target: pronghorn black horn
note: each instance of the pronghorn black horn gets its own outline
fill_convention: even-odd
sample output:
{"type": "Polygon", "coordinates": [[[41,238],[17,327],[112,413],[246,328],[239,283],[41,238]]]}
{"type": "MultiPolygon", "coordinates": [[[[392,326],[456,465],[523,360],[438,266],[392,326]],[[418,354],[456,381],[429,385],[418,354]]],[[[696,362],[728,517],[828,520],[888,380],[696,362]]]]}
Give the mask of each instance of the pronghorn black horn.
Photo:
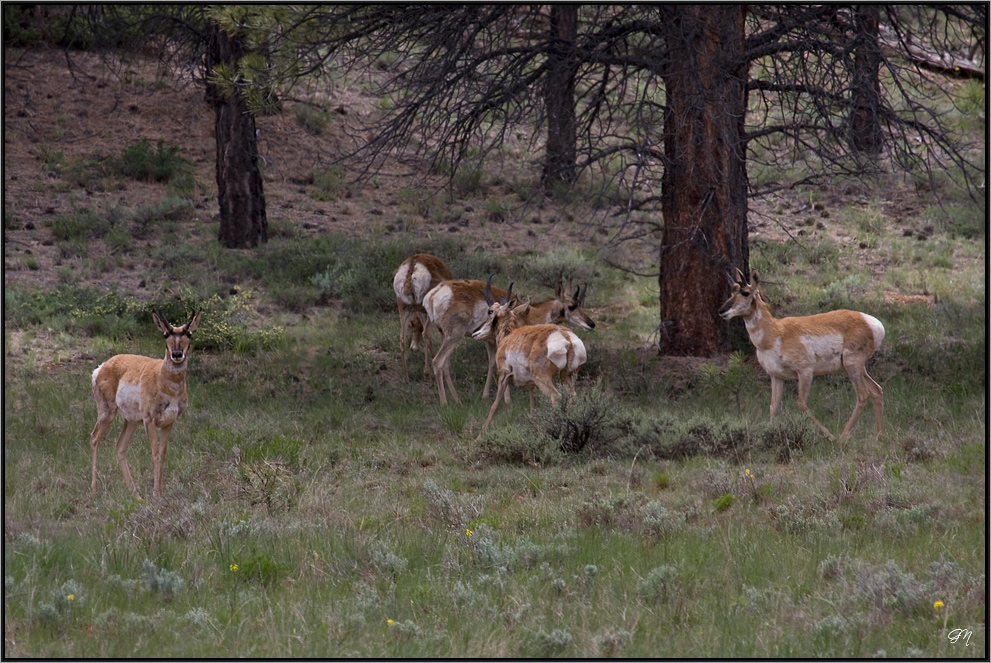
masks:
{"type": "Polygon", "coordinates": [[[483,292],[486,301],[489,306],[495,304],[495,300],[492,293],[491,288],[491,284],[494,274],[490,274],[487,281],[485,289],[483,292]]]}
{"type": "Polygon", "coordinates": [[[515,283],[511,282],[506,294],[505,297],[500,300],[500,303],[504,305],[510,301],[512,297],[512,289],[514,284],[515,283]]]}
{"type": "Polygon", "coordinates": [[[578,289],[577,295],[575,300],[578,306],[583,306],[585,298],[587,294],[588,285],[586,282],[583,286],[578,289]]]}

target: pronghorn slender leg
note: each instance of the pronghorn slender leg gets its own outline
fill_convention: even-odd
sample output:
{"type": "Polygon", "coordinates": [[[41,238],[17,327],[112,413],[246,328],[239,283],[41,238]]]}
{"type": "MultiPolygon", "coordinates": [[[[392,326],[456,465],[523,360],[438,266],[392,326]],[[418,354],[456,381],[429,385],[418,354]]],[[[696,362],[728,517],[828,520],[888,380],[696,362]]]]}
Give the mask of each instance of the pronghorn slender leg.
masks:
{"type": "Polygon", "coordinates": [[[403,303],[397,302],[399,310],[400,324],[400,334],[401,358],[404,378],[408,380],[407,357],[407,351],[406,334],[409,323],[409,312],[403,303]]]}
{"type": "MultiPolygon", "coordinates": [[[[495,368],[496,344],[494,340],[484,340],[487,354],[487,370],[486,381],[483,388],[482,396],[483,400],[488,400],[490,393],[490,388],[495,368]]],[[[505,395],[508,397],[508,390],[505,395]]]]}
{"type": "Polygon", "coordinates": [[[877,436],[883,433],[883,388],[867,374],[865,368],[864,373],[866,380],[866,385],[873,403],[876,425],[877,436]]]}
{"type": "Polygon", "coordinates": [[[126,457],[126,452],[132,437],[138,426],[138,422],[130,422],[125,420],[122,430],[116,444],[116,453],[118,461],[124,475],[125,481],[132,490],[136,496],[140,498],[140,495],[135,485],[130,472],[126,457]]]}
{"type": "Polygon", "coordinates": [[[849,366],[847,372],[855,391],[857,400],[856,405],[840,436],[840,440],[847,438],[856,424],[863,409],[868,399],[873,400],[878,436],[883,432],[883,402],[882,397],[883,391],[879,385],[871,379],[863,366],[857,367],[849,366]]]}
{"type": "Polygon", "coordinates": [[[498,408],[502,397],[504,396],[504,392],[508,391],[509,373],[500,374],[498,385],[497,392],[487,418],[484,423],[478,437],[481,438],[482,434],[486,431],[498,408]]]}
{"type": "MultiPolygon", "coordinates": [[[[154,495],[157,499],[162,497],[161,488],[163,484],[164,465],[168,440],[171,430],[171,425],[161,429],[161,438],[156,445],[152,444],[154,471],[154,495]]],[[[154,424],[146,424],[146,429],[149,435],[149,439],[153,439],[154,431],[154,424]]]]}
{"type": "MultiPolygon", "coordinates": [[[[535,383],[541,392],[548,396],[552,404],[556,404],[557,399],[560,395],[551,378],[547,376],[536,376],[535,383]]],[[[533,412],[533,390],[531,387],[531,415],[533,412]]]]}
{"type": "Polygon", "coordinates": [[[784,387],[784,382],[782,379],[771,376],[771,393],[770,416],[770,421],[772,421],[780,408],[784,387]]]}
{"type": "Polygon", "coordinates": [[[437,354],[433,360],[433,367],[438,389],[439,396],[441,405],[446,405],[447,401],[445,385],[450,389],[452,398],[457,404],[461,402],[454,386],[449,367],[451,355],[461,338],[451,338],[445,333],[441,347],[437,354]]]}
{"type": "Polygon", "coordinates": [[[97,421],[91,434],[92,462],[92,472],[91,489],[95,491],[97,488],[97,453],[100,442],[114,420],[116,413],[116,409],[109,412],[103,411],[102,408],[97,421]]]}
{"type": "Polygon", "coordinates": [[[432,375],[431,359],[434,355],[432,344],[431,333],[434,327],[425,314],[420,313],[422,347],[424,355],[424,375],[432,375]]]}
{"type": "Polygon", "coordinates": [[[807,398],[809,394],[812,382],[813,374],[811,371],[799,374],[798,381],[798,404],[800,408],[830,440],[836,439],[814,416],[807,404],[807,398]]]}

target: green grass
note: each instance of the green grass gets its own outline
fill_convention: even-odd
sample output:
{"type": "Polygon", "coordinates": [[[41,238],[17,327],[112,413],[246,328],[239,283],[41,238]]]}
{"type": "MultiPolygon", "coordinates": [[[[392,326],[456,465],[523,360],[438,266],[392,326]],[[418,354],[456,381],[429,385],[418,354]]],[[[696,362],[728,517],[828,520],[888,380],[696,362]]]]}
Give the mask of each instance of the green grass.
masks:
{"type": "MultiPolygon", "coordinates": [[[[872,312],[887,326],[886,342],[869,369],[885,389],[885,435],[876,439],[870,405],[847,443],[828,442],[797,410],[794,382],[787,386],[780,417],[768,423],[769,381],[745,345],[732,366],[671,375],[656,357],[635,352],[657,324],[652,281],[620,274],[575,249],[497,261],[446,239],[361,242],[327,233],[314,238],[283,231],[252,254],[220,252],[209,241],[214,229],[178,215],[158,236],[186,233],[188,241],[141,247],[165,282],[149,301],[72,285],[48,291],[5,285],[4,511],[5,655],[38,657],[218,657],[233,651],[258,657],[872,657],[985,657],[986,322],[983,255],[965,237],[937,230],[944,264],[933,263],[914,238],[891,237],[873,217],[847,220],[852,229],[877,233],[880,251],[907,258],[874,275],[842,257],[847,248],[828,241],[757,245],[752,253],[777,315],[800,315],[840,305],[872,312]],[[433,380],[414,370],[409,382],[401,377],[391,273],[404,257],[421,250],[442,256],[456,275],[517,281],[516,290],[542,298],[560,276],[592,283],[588,305],[600,325],[584,337],[590,352],[573,406],[539,404],[531,420],[526,390],[514,389],[485,436],[475,440],[490,405],[480,400],[485,349],[466,339],[451,365],[464,404],[439,408],[433,380]],[[96,416],[89,384],[93,368],[116,352],[162,356],[162,339],[149,320],[151,305],[161,305],[171,321],[203,307],[203,324],[195,334],[188,380],[190,407],[171,433],[162,502],[136,501],[125,487],[112,450],[121,423],[113,425],[98,453],[98,492],[91,493],[89,433],[96,416]],[[934,293],[935,306],[886,303],[884,290],[934,293]],[[972,630],[969,648],[946,637],[955,629],[972,630]]],[[[830,430],[842,428],[855,400],[845,376],[817,376],[809,403],[830,430]]],[[[139,430],[127,456],[144,495],[151,490],[150,446],[139,430]]],[[[65,234],[84,250],[98,239],[77,221],[65,234]]]]}

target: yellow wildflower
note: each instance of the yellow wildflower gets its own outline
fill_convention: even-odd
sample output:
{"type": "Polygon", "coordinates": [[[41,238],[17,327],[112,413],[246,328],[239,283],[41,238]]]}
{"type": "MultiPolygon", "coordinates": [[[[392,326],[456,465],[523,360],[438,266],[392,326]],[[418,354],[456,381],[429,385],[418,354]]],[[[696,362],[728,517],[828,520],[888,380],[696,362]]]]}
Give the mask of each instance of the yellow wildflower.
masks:
{"type": "Polygon", "coordinates": [[[936,600],[933,605],[934,608],[938,610],[944,606],[944,603],[940,600],[936,600]]]}
{"type": "Polygon", "coordinates": [[[473,533],[471,529],[466,529],[466,535],[467,537],[471,537],[473,533]]]}
{"type": "Polygon", "coordinates": [[[387,623],[390,627],[391,626],[394,624],[394,621],[391,619],[387,619],[387,623]]]}
{"type": "Polygon", "coordinates": [[[67,597],[67,598],[69,601],[73,601],[75,598],[73,594],[69,594],[67,597]]]}
{"type": "Polygon", "coordinates": [[[236,563],[229,565],[229,570],[233,572],[235,572],[238,570],[238,566],[236,563]]]}

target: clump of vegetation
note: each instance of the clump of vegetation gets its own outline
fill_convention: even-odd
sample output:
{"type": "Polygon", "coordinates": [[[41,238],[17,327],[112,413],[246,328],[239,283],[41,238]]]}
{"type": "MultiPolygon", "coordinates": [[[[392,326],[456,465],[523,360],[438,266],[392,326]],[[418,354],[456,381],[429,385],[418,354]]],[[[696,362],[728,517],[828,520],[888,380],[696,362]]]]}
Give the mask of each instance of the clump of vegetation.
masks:
{"type": "Polygon", "coordinates": [[[174,191],[187,197],[191,194],[195,183],[193,162],[180,154],[180,149],[177,145],[167,144],[160,139],[154,148],[146,137],[124,149],[120,157],[111,161],[111,167],[116,174],[137,180],[165,183],[174,191]]]}

